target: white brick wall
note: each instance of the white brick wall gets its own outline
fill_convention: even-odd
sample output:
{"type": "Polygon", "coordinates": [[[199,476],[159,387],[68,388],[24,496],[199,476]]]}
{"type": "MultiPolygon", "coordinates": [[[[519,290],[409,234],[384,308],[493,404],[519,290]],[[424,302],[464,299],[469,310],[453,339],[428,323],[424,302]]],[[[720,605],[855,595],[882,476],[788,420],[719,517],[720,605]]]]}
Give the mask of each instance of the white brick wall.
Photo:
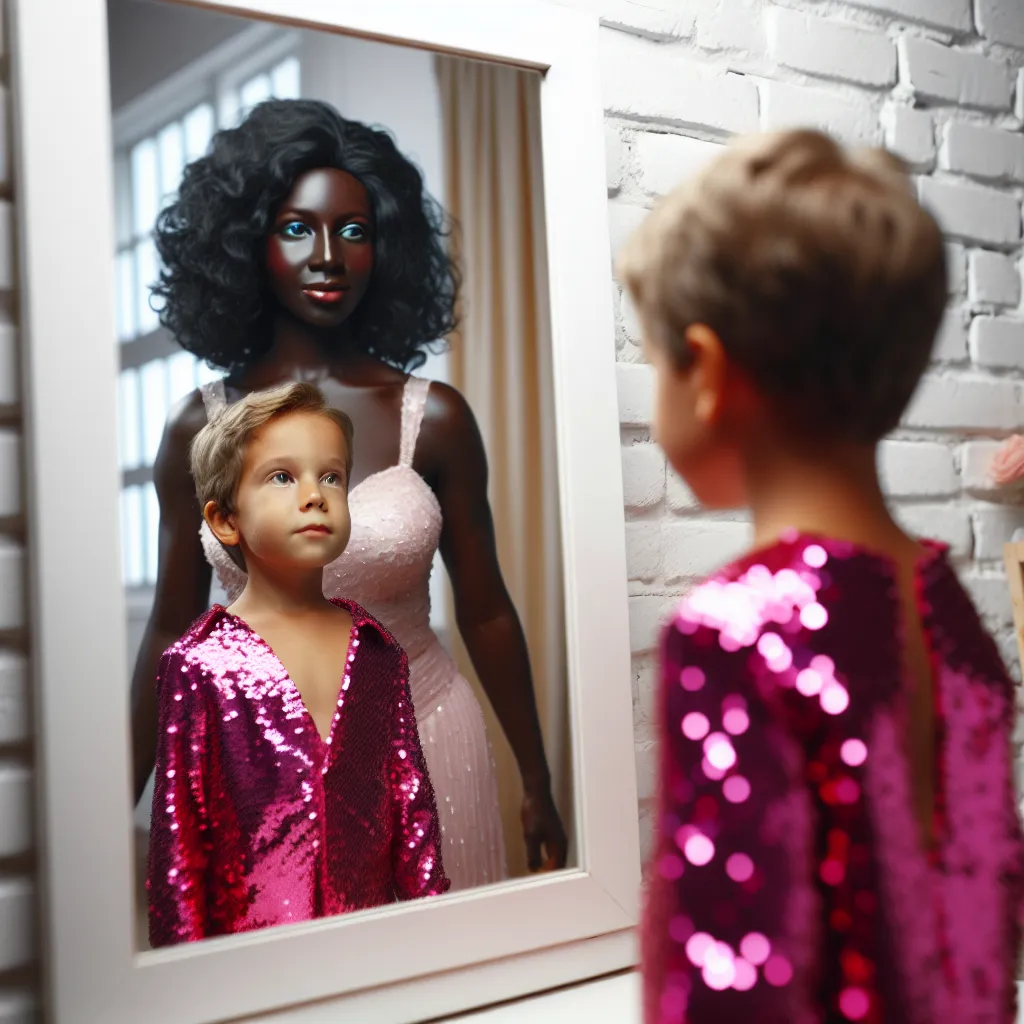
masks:
{"type": "MultiPolygon", "coordinates": [[[[20,637],[25,623],[22,456],[16,326],[0,313],[0,632],[0,670],[0,1024],[27,1024],[37,1018],[35,994],[33,990],[36,904],[33,881],[26,873],[33,845],[33,796],[28,687],[28,665],[20,637]]],[[[15,283],[8,118],[10,113],[6,86],[0,83],[0,292],[9,293],[15,283]]],[[[0,308],[11,309],[15,304],[4,298],[0,308]]],[[[0,0],[0,19],[6,13],[0,0]]],[[[0,49],[6,35],[0,32],[0,49]]]]}
{"type": "MultiPolygon", "coordinates": [[[[628,147],[629,161],[610,155],[614,244],[657,195],[666,192],[714,156],[715,145],[734,132],[802,125],[826,128],[850,143],[886,143],[913,167],[923,200],[939,218],[947,235],[950,304],[934,349],[935,360],[898,431],[879,450],[880,475],[897,515],[909,529],[945,540],[1004,656],[1016,662],[1008,594],[1001,563],[1001,543],[1024,522],[1024,510],[1002,505],[986,474],[1000,437],[1024,428],[1024,312],[1021,283],[1021,204],[1024,182],[1024,0],[711,0],[678,8],[697,10],[694,32],[666,46],[639,37],[644,32],[604,31],[603,57],[606,113],[613,145],[628,147]]],[[[748,523],[703,512],[648,438],[652,391],[637,345],[639,326],[628,302],[619,302],[620,392],[625,492],[629,525],[630,613],[642,827],[649,828],[654,648],[660,619],[697,576],[741,550],[749,535],[748,523]]],[[[651,0],[653,7],[672,7],[671,0],[651,0]]]]}

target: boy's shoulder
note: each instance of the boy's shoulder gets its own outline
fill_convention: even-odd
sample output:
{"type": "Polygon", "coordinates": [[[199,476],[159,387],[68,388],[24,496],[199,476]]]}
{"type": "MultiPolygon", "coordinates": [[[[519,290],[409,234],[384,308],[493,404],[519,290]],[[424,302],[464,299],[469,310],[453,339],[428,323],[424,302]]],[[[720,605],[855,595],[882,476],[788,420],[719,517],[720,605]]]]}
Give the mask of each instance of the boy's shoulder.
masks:
{"type": "Polygon", "coordinates": [[[214,605],[195,619],[184,634],[163,652],[162,662],[165,667],[172,663],[201,667],[206,664],[213,668],[220,653],[224,650],[225,633],[231,631],[231,617],[222,606],[214,605]]]}
{"type": "Polygon", "coordinates": [[[338,607],[348,611],[352,618],[354,627],[366,636],[366,627],[369,627],[369,635],[376,638],[383,646],[393,649],[400,654],[404,654],[402,647],[392,633],[383,623],[355,601],[341,598],[332,598],[331,602],[338,607]]]}

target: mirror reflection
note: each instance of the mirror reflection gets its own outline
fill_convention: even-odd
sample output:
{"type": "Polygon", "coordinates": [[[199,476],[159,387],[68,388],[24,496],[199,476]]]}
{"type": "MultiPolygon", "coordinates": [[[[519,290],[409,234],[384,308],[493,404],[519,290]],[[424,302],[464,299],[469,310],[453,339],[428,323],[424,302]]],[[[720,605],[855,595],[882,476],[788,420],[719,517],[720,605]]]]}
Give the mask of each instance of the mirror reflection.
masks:
{"type": "Polygon", "coordinates": [[[533,73],[143,0],[108,0],[115,177],[123,560],[128,612],[139,946],[166,945],[471,888],[573,863],[558,493],[540,153],[539,77],[533,73]]]}

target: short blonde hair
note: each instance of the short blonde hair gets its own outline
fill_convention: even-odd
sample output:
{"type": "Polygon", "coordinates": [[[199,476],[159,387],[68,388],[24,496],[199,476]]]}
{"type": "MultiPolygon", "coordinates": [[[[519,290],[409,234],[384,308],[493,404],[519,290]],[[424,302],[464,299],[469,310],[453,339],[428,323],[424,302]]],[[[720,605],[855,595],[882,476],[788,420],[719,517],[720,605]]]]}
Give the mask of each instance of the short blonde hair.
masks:
{"type": "Polygon", "coordinates": [[[666,197],[625,244],[618,259],[618,272],[632,298],[650,343],[666,348],[678,366],[685,366],[690,354],[684,335],[689,325],[705,324],[717,333],[728,355],[799,429],[852,441],[875,442],[896,426],[926,366],[947,298],[945,256],[940,229],[916,199],[903,163],[881,148],[848,153],[822,132],[802,130],[736,138],[707,168],[666,197]]]}
{"type": "Polygon", "coordinates": [[[227,407],[196,434],[190,446],[190,463],[200,507],[204,507],[212,500],[221,512],[231,512],[240,480],[245,451],[253,434],[271,420],[285,414],[302,412],[322,415],[337,423],[346,441],[346,477],[351,475],[354,429],[348,414],[330,407],[320,389],[309,383],[290,383],[269,390],[253,392],[227,407]]]}

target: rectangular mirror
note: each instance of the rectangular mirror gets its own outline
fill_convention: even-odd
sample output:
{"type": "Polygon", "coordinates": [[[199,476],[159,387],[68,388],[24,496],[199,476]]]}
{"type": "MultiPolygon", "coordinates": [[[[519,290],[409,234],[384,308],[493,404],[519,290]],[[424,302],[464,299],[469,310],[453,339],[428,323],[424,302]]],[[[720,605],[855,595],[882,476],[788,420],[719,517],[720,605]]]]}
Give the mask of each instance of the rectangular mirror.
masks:
{"type": "Polygon", "coordinates": [[[301,1005],[374,1009],[372,1020],[419,1020],[630,964],[639,878],[621,493],[595,18],[545,4],[435,4],[274,1],[86,0],[69,15],[57,0],[21,0],[14,11],[33,516],[40,526],[32,560],[44,765],[54,1020],[215,1021],[301,1005]],[[273,548],[267,487],[301,488],[305,471],[278,468],[258,483],[255,453],[305,451],[298,413],[253,420],[221,459],[215,438],[280,384],[314,383],[328,408],[349,418],[343,483],[328,475],[286,515],[323,514],[323,591],[351,629],[347,645],[265,629],[259,603],[286,548],[273,548]],[[56,217],[72,250],[89,255],[68,296],[75,330],[47,299],[47,236],[56,217]],[[75,99],[73,177],[54,160],[43,127],[62,104],[53,69],[74,67],[83,89],[75,99]],[[74,539],[48,510],[58,458],[65,488],[88,481],[74,539]],[[311,681],[335,648],[345,664],[326,688],[311,681]],[[189,462],[190,445],[203,431],[213,462],[189,462]],[[67,578],[88,582],[89,600],[66,601],[67,578]],[[60,7],[67,41],[46,32],[60,7]],[[88,680],[89,701],[68,675],[88,680]]]}

